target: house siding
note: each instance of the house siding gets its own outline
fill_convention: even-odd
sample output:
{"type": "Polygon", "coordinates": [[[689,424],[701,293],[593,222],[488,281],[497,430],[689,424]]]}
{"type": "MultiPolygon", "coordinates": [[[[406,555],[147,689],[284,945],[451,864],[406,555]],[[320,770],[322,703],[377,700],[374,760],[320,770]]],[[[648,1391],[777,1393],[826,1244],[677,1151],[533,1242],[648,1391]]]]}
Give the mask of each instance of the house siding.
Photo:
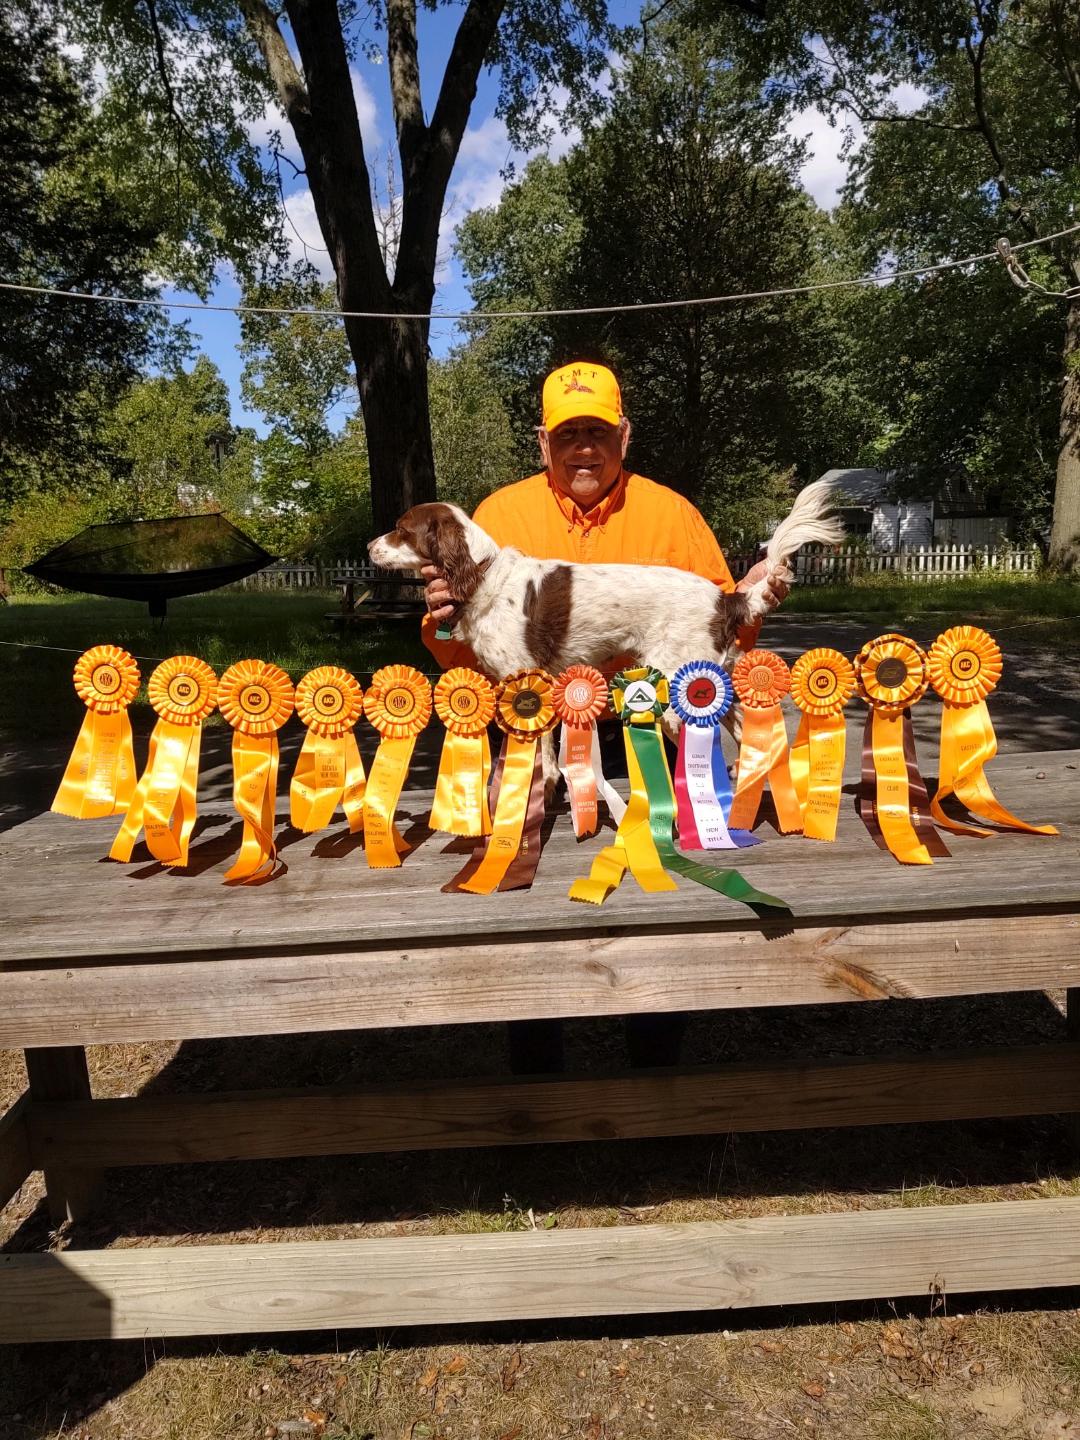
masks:
{"type": "Polygon", "coordinates": [[[889,551],[897,548],[897,537],[901,548],[908,549],[933,543],[932,503],[923,499],[896,503],[878,502],[874,508],[871,531],[872,544],[875,549],[889,551]]]}

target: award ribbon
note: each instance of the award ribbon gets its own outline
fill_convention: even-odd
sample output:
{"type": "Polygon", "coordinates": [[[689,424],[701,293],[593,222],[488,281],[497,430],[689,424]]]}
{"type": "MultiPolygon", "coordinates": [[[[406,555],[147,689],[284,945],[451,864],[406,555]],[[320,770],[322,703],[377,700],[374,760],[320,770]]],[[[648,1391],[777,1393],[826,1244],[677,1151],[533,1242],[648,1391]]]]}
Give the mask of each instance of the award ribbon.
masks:
{"type": "Polygon", "coordinates": [[[558,723],[551,698],[555,681],[547,672],[538,669],[519,672],[505,679],[497,693],[495,719],[505,735],[493,784],[494,816],[490,834],[480,843],[463,869],[443,888],[444,892],[463,891],[484,894],[529,886],[539,861],[544,810],[544,776],[538,740],[558,723]]]}
{"type": "Polygon", "coordinates": [[[277,855],[273,840],[279,755],[277,732],[290,716],[294,707],[294,688],[287,673],[272,663],[250,659],[233,664],[220,679],[218,694],[219,709],[234,731],[232,749],[234,773],[234,803],[244,822],[240,856],[224,877],[226,881],[261,881],[274,873],[277,855]]]}
{"type": "Polygon", "coordinates": [[[943,701],[938,788],[930,808],[937,823],[957,833],[985,836],[994,832],[954,821],[945,814],[941,803],[952,794],[973,814],[1004,828],[1035,834],[1058,835],[1053,825],[1036,826],[1018,819],[998,803],[983,769],[997,753],[997,740],[985,700],[1000,680],[1002,669],[1001,649],[988,633],[971,625],[952,628],[937,638],[927,654],[930,682],[943,701]]]}
{"type": "Polygon", "coordinates": [[[141,676],[136,661],[127,651],[108,644],[95,646],[82,654],[76,663],[73,676],[76,692],[87,709],[51,808],[53,812],[80,819],[97,818],[125,812],[133,797],[136,785],[132,735],[128,708],[138,691],[141,676]]]}
{"type": "Polygon", "coordinates": [[[616,674],[611,685],[614,707],[624,726],[631,790],[630,802],[612,845],[605,848],[594,862],[588,878],[576,880],[568,893],[572,899],[600,905],[620,883],[628,867],[642,888],[650,893],[677,888],[668,871],[673,871],[742,903],[790,909],[784,902],[753,888],[737,870],[717,870],[678,853],[672,841],[675,801],[659,724],[669,697],[668,681],[659,670],[646,667],[635,667],[616,674]]]}
{"type": "Polygon", "coordinates": [[[670,707],[682,723],[679,736],[675,783],[679,845],[682,850],[727,849],[758,843],[744,831],[736,838],[729,832],[726,820],[733,799],[720,741],[720,724],[735,698],[729,674],[716,662],[705,660],[685,663],[671,680],[670,707]]]}
{"type": "Polygon", "coordinates": [[[366,858],[369,868],[393,868],[401,865],[401,856],[409,849],[394,824],[394,816],[418,736],[429,721],[432,711],[432,693],[430,684],[421,672],[410,665],[388,665],[375,672],[363,702],[365,715],[381,737],[368,781],[363,807],[366,858]]]}
{"type": "Polygon", "coordinates": [[[429,824],[431,829],[461,836],[484,836],[491,831],[491,822],[487,792],[491,766],[488,726],[494,717],[496,704],[494,687],[486,677],[474,670],[458,667],[446,672],[437,682],[434,692],[434,707],[447,732],[443,745],[429,824]]]}
{"type": "Polygon", "coordinates": [[[797,660],[791,671],[791,693],[793,701],[802,713],[789,761],[791,778],[803,813],[804,833],[808,838],[835,841],[841,795],[846,743],[846,731],[843,710],[855,691],[855,669],[844,655],[833,649],[821,648],[807,652],[797,660]]]}
{"type": "Polygon", "coordinates": [[[190,839],[196,817],[196,792],[203,720],[214,710],[217,700],[217,676],[207,663],[193,656],[176,656],[162,662],[153,672],[147,685],[150,702],[159,717],[150,739],[148,759],[126,817],[109,853],[111,859],[128,862],[141,829],[145,831],[146,843],[153,857],[163,864],[187,866],[190,839]]]}
{"type": "Polygon", "coordinates": [[[782,697],[790,692],[791,678],[787,664],[772,652],[756,649],[745,653],[737,662],[732,673],[733,688],[743,706],[743,725],[735,793],[728,819],[730,829],[753,830],[766,781],[770,784],[780,830],[785,833],[802,831],[803,825],[802,809],[789,770],[787,735],[781,705],[782,697]]]}
{"type": "Polygon", "coordinates": [[[909,708],[925,694],[929,684],[927,655],[914,641],[892,632],[867,643],[854,659],[857,691],[870,707],[864,731],[858,812],[878,847],[887,849],[904,864],[932,864],[932,856],[948,856],[948,850],[930,821],[926,786],[919,771],[909,708]]]}
{"type": "Polygon", "coordinates": [[[557,762],[566,781],[575,834],[579,839],[596,833],[599,824],[598,797],[604,800],[613,819],[618,824],[626,810],[626,804],[603,775],[596,722],[607,708],[609,693],[606,680],[597,668],[584,665],[572,665],[556,679],[552,699],[556,714],[562,724],[557,762]]]}
{"type": "Polygon", "coordinates": [[[362,829],[365,773],[353,729],[363,712],[363,690],[352,675],[339,667],[327,665],[310,670],[295,687],[295,710],[307,730],[290,785],[290,822],[297,829],[309,833],[326,828],[340,803],[353,833],[362,829]]]}

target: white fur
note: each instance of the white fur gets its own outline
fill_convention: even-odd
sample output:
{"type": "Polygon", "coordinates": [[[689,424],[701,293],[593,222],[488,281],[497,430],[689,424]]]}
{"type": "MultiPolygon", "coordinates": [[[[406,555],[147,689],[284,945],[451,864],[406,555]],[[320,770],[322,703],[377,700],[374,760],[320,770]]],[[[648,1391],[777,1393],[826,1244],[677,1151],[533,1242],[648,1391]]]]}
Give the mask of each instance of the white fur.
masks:
{"type": "MultiPolygon", "coordinates": [[[[717,650],[710,631],[717,601],[717,586],[703,577],[668,567],[613,564],[574,564],[572,570],[572,606],[566,638],[547,667],[555,673],[576,662],[601,666],[618,656],[631,655],[671,676],[686,661],[706,658],[725,663],[730,655],[717,650]]],[[[477,565],[488,565],[477,588],[454,623],[454,637],[470,646],[484,670],[497,678],[537,664],[527,645],[525,603],[530,580],[538,591],[543,578],[565,562],[534,559],[510,547],[500,547],[460,509],[449,506],[462,527],[469,552],[477,565]]],[[[829,516],[831,485],[819,480],[800,492],[789,515],[779,524],[766,549],[768,576],[789,577],[788,562],[805,542],[838,543],[844,534],[839,520],[829,516]]],[[[373,563],[392,570],[413,570],[433,559],[382,536],[368,544],[373,563]]],[[[746,592],[750,621],[764,616],[770,608],[766,602],[767,580],[758,581],[746,592]]]]}

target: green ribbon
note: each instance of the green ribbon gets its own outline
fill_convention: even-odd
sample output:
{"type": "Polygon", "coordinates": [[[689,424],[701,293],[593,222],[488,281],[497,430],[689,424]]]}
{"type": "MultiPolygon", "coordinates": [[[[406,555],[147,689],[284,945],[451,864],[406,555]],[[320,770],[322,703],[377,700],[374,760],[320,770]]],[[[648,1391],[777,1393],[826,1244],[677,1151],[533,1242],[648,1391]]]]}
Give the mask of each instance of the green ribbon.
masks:
{"type": "Polygon", "coordinates": [[[649,800],[650,829],[663,866],[742,904],[791,911],[790,904],[753,887],[740,872],[734,869],[721,869],[695,861],[678,851],[673,842],[675,803],[671,780],[659,730],[656,724],[644,726],[639,723],[626,726],[645,784],[649,800]]]}

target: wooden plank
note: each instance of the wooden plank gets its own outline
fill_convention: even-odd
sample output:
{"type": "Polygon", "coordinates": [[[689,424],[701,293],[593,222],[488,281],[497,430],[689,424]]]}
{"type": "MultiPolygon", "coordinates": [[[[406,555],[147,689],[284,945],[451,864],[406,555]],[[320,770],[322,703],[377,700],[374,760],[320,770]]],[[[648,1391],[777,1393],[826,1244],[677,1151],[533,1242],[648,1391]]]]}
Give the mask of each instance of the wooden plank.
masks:
{"type": "Polygon", "coordinates": [[[42,970],[18,970],[5,974],[0,1046],[43,1046],[406,1026],[459,1022],[842,1002],[1061,988],[1080,983],[1080,915],[1022,914],[829,927],[768,924],[751,931],[684,931],[590,936],[548,941],[488,942],[350,953],[297,954],[42,970]]]}
{"type": "Polygon", "coordinates": [[[31,1161],[27,1118],[30,1108],[28,1093],[24,1093],[9,1109],[0,1116],[0,1210],[8,1203],[36,1167],[31,1161]]]}
{"type": "MultiPolygon", "coordinates": [[[[91,1093],[85,1050],[80,1045],[47,1049],[27,1049],[25,1053],[31,1108],[39,1101],[90,1101],[91,1093]]],[[[57,1224],[80,1220],[90,1214],[100,1200],[103,1189],[103,1175],[99,1166],[71,1166],[62,1163],[43,1167],[50,1216],[57,1224]]]]}
{"type": "Polygon", "coordinates": [[[0,1255],[0,1341],[50,1341],[474,1322],[516,1319],[703,1310],[917,1295],[1068,1286],[1080,1283],[1080,1198],[949,1206],[729,1221],[519,1233],[61,1252],[36,1255],[0,1255]]]}
{"type": "MultiPolygon", "coordinates": [[[[200,801],[202,829],[194,847],[195,861],[187,872],[166,873],[153,865],[100,863],[117,828],[114,821],[74,822],[62,816],[41,815],[0,835],[0,908],[9,920],[0,933],[0,968],[17,968],[37,959],[65,969],[113,956],[143,959],[149,947],[166,960],[205,950],[270,953],[317,945],[334,950],[443,940],[448,934],[533,935],[538,949],[550,939],[692,925],[705,929],[754,929],[758,923],[751,911],[699,885],[680,880],[677,894],[647,895],[629,878],[601,908],[569,901],[569,884],[588,867],[606,835],[579,845],[564,807],[558,813],[532,890],[487,896],[443,895],[439,888],[464,861],[460,843],[425,832],[430,792],[408,791],[400,815],[418,843],[399,870],[370,871],[339,823],[330,836],[302,837],[285,831],[285,785],[278,808],[287,872],[267,886],[228,889],[221,882],[235,836],[235,817],[228,797],[200,801]]],[[[1060,822],[1063,834],[1055,839],[1015,834],[950,840],[953,856],[930,867],[905,867],[874,847],[845,796],[838,841],[828,846],[760,830],[768,843],[740,853],[739,865],[753,882],[789,901],[802,921],[831,925],[954,910],[1018,913],[1025,907],[1080,906],[1080,767],[1080,752],[1001,758],[993,767],[993,781],[1002,801],[1033,819],[1060,822]]],[[[858,758],[854,734],[848,750],[858,758]]]]}
{"type": "Polygon", "coordinates": [[[29,1119],[30,1147],[35,1166],[60,1165],[122,1166],[468,1147],[931,1121],[1080,1110],[1080,1046],[1063,1045],[772,1066],[743,1065],[685,1072],[663,1071],[606,1078],[539,1081],[445,1083],[359,1089],[347,1087],[35,1104],[29,1119]]]}

